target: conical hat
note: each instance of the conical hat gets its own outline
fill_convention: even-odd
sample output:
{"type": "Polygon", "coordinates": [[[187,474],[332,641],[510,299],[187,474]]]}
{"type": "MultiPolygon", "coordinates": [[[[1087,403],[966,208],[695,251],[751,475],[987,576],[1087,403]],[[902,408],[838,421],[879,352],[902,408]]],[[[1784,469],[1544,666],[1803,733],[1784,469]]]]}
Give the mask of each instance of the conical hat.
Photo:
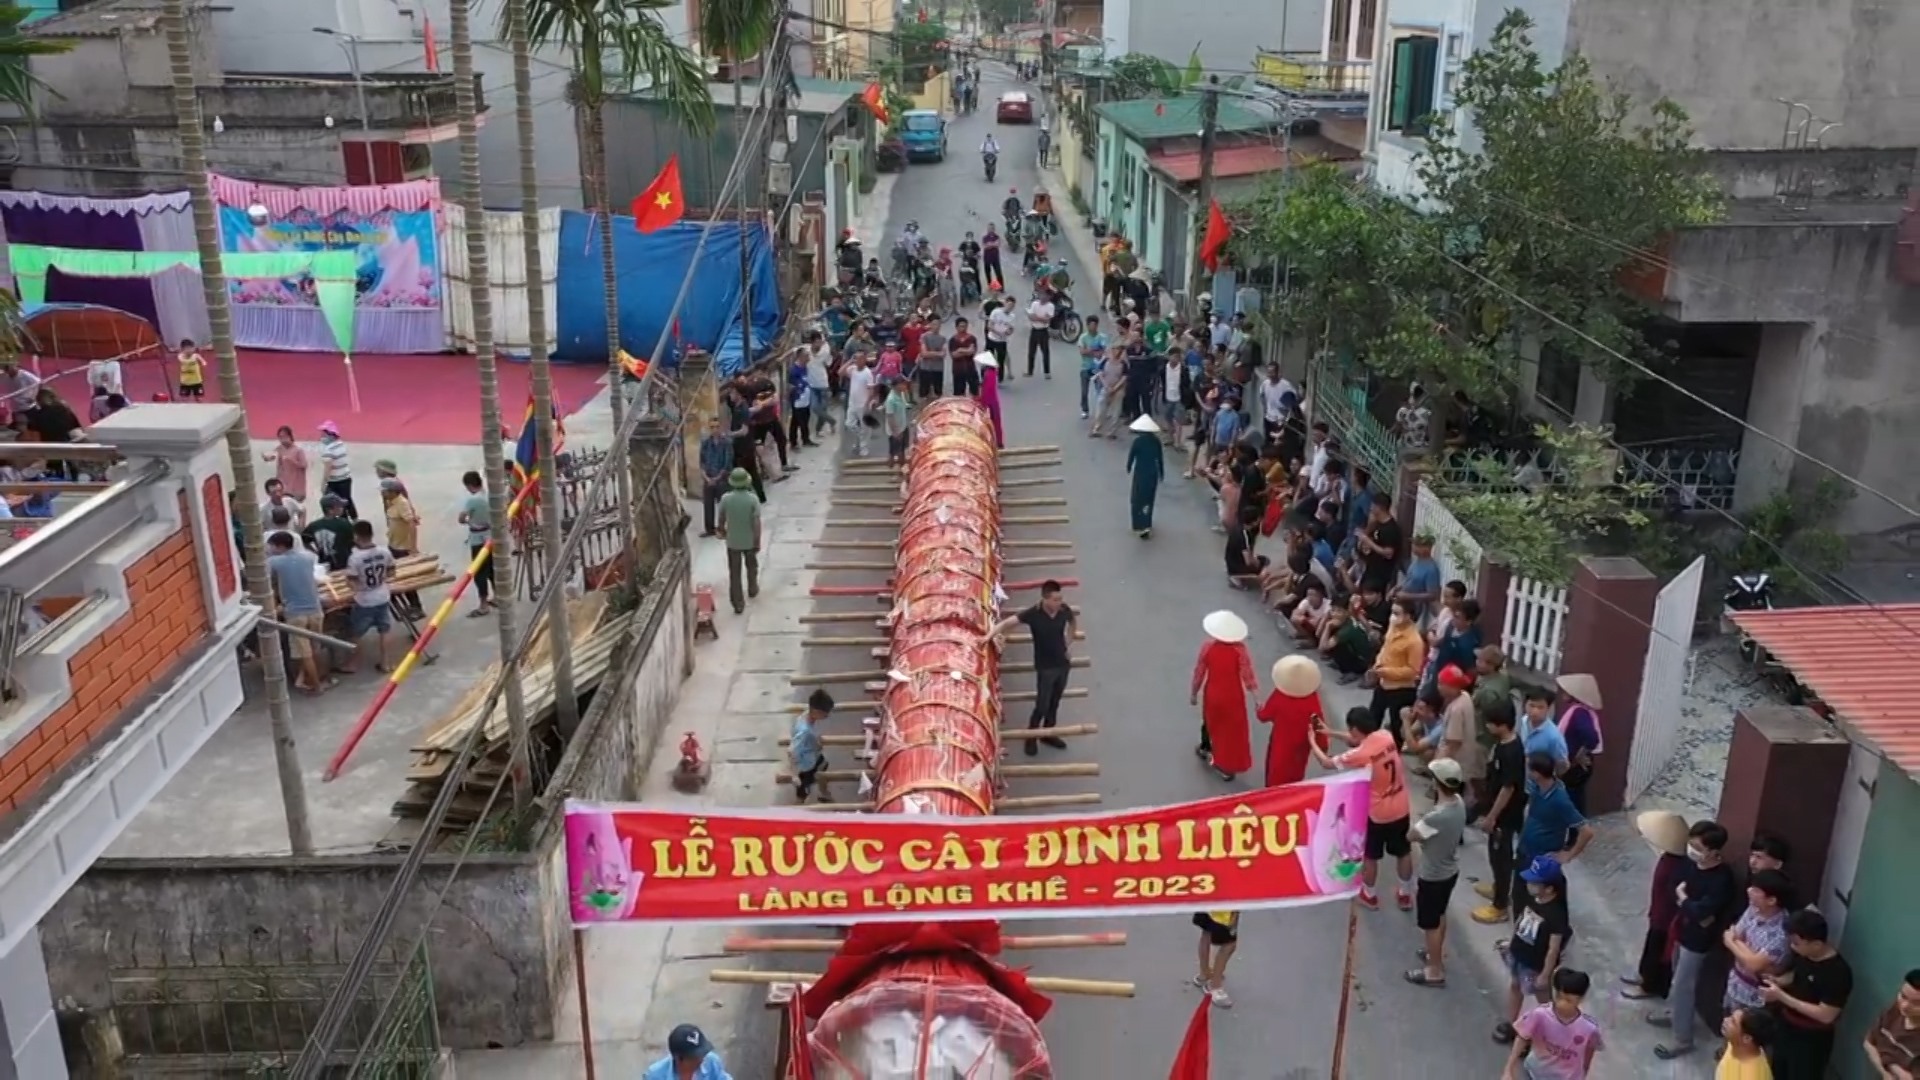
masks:
{"type": "Polygon", "coordinates": [[[1143,414],[1129,425],[1129,429],[1135,432],[1153,434],[1161,432],[1162,428],[1148,414],[1143,414]]]}
{"type": "Polygon", "coordinates": [[[1207,635],[1215,640],[1230,644],[1244,642],[1250,630],[1243,620],[1231,611],[1219,610],[1207,615],[1203,621],[1203,630],[1207,635]]]}
{"type": "Polygon", "coordinates": [[[1275,689],[1288,697],[1301,698],[1311,696],[1319,691],[1322,679],[1319,665],[1307,657],[1296,653],[1281,658],[1272,666],[1271,675],[1275,689]]]}
{"type": "Polygon", "coordinates": [[[1591,674],[1576,673],[1559,676],[1556,681],[1558,688],[1569,697],[1594,709],[1604,708],[1600,689],[1595,678],[1591,674]]]}
{"type": "Polygon", "coordinates": [[[1682,816],[1675,812],[1654,810],[1641,813],[1635,819],[1636,828],[1655,849],[1665,854],[1678,855],[1685,853],[1688,839],[1688,824],[1682,816]]]}

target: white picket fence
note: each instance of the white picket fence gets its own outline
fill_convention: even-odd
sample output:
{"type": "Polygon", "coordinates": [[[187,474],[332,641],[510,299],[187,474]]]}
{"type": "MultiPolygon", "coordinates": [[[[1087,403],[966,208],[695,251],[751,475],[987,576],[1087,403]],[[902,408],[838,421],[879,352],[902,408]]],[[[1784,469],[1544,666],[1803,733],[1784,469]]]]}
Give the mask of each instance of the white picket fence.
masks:
{"type": "MultiPolygon", "coordinates": [[[[1568,588],[1517,575],[1509,583],[1501,637],[1502,646],[1510,662],[1549,676],[1560,674],[1568,608],[1568,588]]],[[[1470,594],[1476,589],[1484,549],[1429,485],[1422,482],[1416,497],[1415,533],[1434,537],[1434,558],[1441,568],[1443,581],[1464,581],[1470,594]]]]}
{"type": "Polygon", "coordinates": [[[1442,581],[1460,580],[1467,585],[1470,594],[1475,589],[1484,552],[1482,546],[1455,516],[1436,492],[1424,482],[1419,485],[1416,499],[1415,534],[1432,536],[1434,540],[1434,558],[1441,570],[1442,581]]]}
{"type": "Polygon", "coordinates": [[[1682,702],[1692,678],[1692,637],[1706,558],[1698,558],[1659,592],[1651,620],[1651,636],[1646,653],[1633,743],[1629,759],[1625,799],[1630,804],[1642,795],[1664,770],[1677,749],[1682,729],[1682,702]]]}
{"type": "Polygon", "coordinates": [[[1503,649],[1510,662],[1550,676],[1560,675],[1568,609],[1568,588],[1517,575],[1509,583],[1502,636],[1503,649]]]}

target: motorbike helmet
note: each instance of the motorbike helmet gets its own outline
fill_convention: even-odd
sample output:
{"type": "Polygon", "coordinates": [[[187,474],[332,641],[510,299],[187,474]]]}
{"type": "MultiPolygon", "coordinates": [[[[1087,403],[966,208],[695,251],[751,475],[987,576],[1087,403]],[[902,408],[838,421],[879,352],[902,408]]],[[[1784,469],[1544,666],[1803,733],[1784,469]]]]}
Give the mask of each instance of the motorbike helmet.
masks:
{"type": "Polygon", "coordinates": [[[1213,299],[1211,292],[1201,292],[1197,298],[1198,302],[1205,304],[1210,304],[1213,299]]]}

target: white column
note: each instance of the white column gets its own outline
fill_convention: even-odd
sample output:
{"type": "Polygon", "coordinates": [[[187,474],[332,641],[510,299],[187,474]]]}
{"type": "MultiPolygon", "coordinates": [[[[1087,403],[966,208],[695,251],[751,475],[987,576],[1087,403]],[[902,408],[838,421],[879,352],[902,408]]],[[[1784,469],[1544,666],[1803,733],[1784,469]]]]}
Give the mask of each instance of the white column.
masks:
{"type": "Polygon", "coordinates": [[[5,1041],[4,1053],[0,1053],[0,1080],[65,1080],[69,1076],[54,1010],[37,928],[0,959],[0,1035],[5,1041]]]}

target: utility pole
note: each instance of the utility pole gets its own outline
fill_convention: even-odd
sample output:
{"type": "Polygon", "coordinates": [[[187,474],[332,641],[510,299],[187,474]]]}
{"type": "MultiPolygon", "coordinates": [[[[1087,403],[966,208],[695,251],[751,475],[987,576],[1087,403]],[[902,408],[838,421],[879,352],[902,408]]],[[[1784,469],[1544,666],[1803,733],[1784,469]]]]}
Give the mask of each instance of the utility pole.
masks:
{"type": "MultiPolygon", "coordinates": [[[[1213,197],[1215,152],[1216,148],[1219,102],[1218,75],[1210,75],[1201,98],[1200,166],[1197,221],[1202,224],[1209,220],[1213,197]]],[[[1200,242],[1195,241],[1187,292],[1189,311],[1197,310],[1197,298],[1202,290],[1203,265],[1199,255],[1200,242]]]]}

